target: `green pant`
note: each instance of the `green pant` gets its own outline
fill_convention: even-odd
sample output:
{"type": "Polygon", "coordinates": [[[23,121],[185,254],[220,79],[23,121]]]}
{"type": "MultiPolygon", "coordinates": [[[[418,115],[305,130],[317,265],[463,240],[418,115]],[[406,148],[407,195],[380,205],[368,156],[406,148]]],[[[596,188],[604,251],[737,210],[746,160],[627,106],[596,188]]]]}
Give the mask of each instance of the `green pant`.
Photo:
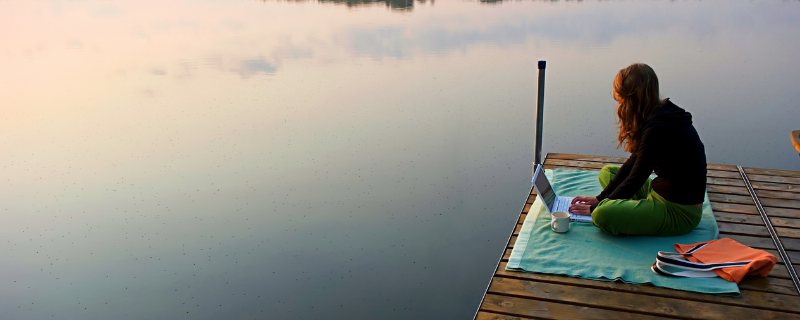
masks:
{"type": "MultiPolygon", "coordinates": [[[[684,234],[692,230],[699,224],[702,214],[702,209],[694,205],[683,205],[670,202],[663,198],[652,190],[650,178],[632,198],[626,200],[616,199],[618,200],[605,199],[599,203],[592,214],[592,219],[595,226],[614,235],[637,235],[660,236],[671,236],[684,234]]],[[[603,188],[607,186],[619,170],[618,166],[607,165],[599,172],[599,181],[603,188]]]]}

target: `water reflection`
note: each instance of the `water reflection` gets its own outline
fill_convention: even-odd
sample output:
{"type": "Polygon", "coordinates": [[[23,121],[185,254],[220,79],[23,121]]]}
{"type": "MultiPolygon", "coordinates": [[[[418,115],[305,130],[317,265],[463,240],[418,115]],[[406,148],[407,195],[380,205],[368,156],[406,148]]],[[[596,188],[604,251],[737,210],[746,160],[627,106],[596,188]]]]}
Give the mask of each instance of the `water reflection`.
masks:
{"type": "MultiPolygon", "coordinates": [[[[383,4],[390,9],[400,11],[411,11],[414,7],[414,0],[319,0],[320,3],[329,3],[345,5],[348,7],[352,7],[369,6],[383,4]]],[[[428,0],[415,0],[419,4],[426,4],[428,0]]],[[[431,0],[429,4],[433,5],[436,0],[431,0]]],[[[264,2],[270,2],[267,0],[261,0],[264,2]]],[[[302,2],[307,0],[295,0],[302,2]]]]}
{"type": "Polygon", "coordinates": [[[244,77],[246,77],[260,73],[269,74],[273,74],[277,71],[277,67],[269,62],[263,59],[250,59],[242,61],[242,69],[238,70],[240,74],[244,77]]]}
{"type": "Polygon", "coordinates": [[[637,2],[504,2],[488,6],[476,2],[438,1],[434,4],[381,2],[352,9],[346,3],[292,2],[5,2],[0,2],[0,34],[5,42],[0,54],[0,188],[3,222],[0,226],[0,309],[6,319],[153,318],[157,319],[238,318],[469,318],[475,309],[529,186],[536,59],[548,59],[545,151],[616,155],[610,82],[617,70],[633,61],[646,61],[658,71],[665,94],[693,113],[712,162],[800,170],[785,134],[800,122],[795,110],[799,67],[793,53],[800,51],[797,3],[637,2]],[[385,5],[414,11],[386,10],[385,5]]]}
{"type": "MultiPolygon", "coordinates": [[[[414,0],[320,0],[320,2],[325,3],[329,3],[344,4],[350,7],[383,3],[388,7],[395,10],[412,10],[414,6],[414,0]]],[[[417,0],[418,3],[424,4],[427,1],[423,0],[417,0]]],[[[433,1],[430,2],[433,4],[433,1]]]]}

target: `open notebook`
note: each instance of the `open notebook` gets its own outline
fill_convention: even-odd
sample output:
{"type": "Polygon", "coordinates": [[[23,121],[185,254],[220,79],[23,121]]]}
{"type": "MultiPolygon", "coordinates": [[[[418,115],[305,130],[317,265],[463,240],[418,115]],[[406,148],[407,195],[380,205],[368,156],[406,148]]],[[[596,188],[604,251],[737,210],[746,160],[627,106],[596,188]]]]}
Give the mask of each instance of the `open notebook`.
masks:
{"type": "Polygon", "coordinates": [[[543,170],[541,165],[538,164],[532,182],[539,196],[542,200],[551,215],[555,212],[561,211],[570,213],[570,221],[588,223],[592,223],[592,216],[578,215],[568,211],[574,197],[561,197],[556,194],[548,180],[543,170]]]}

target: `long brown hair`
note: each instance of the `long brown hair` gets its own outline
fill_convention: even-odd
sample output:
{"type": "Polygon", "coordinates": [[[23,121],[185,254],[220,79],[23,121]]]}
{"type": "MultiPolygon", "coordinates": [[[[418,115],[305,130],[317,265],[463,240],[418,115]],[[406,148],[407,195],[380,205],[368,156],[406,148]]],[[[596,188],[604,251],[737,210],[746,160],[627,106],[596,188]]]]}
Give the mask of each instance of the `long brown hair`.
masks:
{"type": "Polygon", "coordinates": [[[619,143],[618,148],[624,144],[627,152],[635,153],[639,152],[639,144],[643,129],[654,113],[654,111],[662,102],[659,97],[659,86],[657,76],[651,67],[643,63],[635,63],[619,71],[614,80],[614,98],[619,104],[617,110],[617,121],[619,128],[618,139],[619,143]]]}

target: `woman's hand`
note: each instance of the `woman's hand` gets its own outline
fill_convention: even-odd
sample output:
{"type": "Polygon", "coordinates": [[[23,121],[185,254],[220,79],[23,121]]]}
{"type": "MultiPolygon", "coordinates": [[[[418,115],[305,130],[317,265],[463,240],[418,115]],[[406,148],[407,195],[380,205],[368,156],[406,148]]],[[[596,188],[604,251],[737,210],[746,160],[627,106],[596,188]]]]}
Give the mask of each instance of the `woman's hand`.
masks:
{"type": "Polygon", "coordinates": [[[574,198],[571,203],[573,205],[577,204],[590,205],[595,205],[599,203],[599,200],[595,197],[586,197],[580,196],[574,198]]]}
{"type": "Polygon", "coordinates": [[[591,205],[576,204],[569,207],[569,209],[570,213],[580,215],[590,216],[591,214],[591,205]]]}
{"type": "Polygon", "coordinates": [[[600,203],[596,197],[576,197],[572,200],[572,204],[569,208],[569,212],[580,215],[591,215],[591,206],[600,203]]]}

